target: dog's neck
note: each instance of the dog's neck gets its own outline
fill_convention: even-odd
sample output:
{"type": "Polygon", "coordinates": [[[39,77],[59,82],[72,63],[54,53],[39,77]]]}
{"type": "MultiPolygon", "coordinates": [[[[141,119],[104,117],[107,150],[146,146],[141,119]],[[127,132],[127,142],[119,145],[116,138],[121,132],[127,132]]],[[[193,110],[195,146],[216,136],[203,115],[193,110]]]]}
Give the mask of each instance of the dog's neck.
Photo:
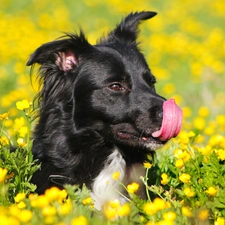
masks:
{"type": "Polygon", "coordinates": [[[143,184],[139,176],[144,176],[145,170],[141,163],[136,163],[128,166],[118,147],[115,147],[112,152],[108,157],[105,162],[104,168],[95,179],[92,186],[92,191],[91,196],[95,202],[95,208],[100,210],[103,205],[108,201],[118,199],[122,204],[127,200],[123,196],[126,195],[126,191],[124,187],[125,186],[130,183],[135,182],[139,183],[141,187],[140,190],[140,195],[144,196],[143,189],[143,184]],[[112,176],[114,172],[119,172],[120,176],[118,180],[114,180],[112,176]]]}

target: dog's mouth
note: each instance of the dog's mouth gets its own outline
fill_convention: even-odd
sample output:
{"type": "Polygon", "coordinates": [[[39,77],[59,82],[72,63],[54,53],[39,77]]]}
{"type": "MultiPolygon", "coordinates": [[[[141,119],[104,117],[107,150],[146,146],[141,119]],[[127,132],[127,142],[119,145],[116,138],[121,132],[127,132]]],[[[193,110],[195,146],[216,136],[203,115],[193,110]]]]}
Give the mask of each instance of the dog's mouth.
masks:
{"type": "Polygon", "coordinates": [[[141,133],[143,134],[129,132],[121,130],[116,133],[116,139],[120,142],[125,143],[132,146],[136,146],[145,148],[149,150],[155,150],[158,148],[162,147],[166,142],[167,141],[162,141],[147,134],[141,133]]]}
{"type": "Polygon", "coordinates": [[[146,131],[140,133],[140,131],[130,124],[125,124],[117,126],[117,130],[114,130],[114,134],[116,134],[116,138],[117,140],[126,144],[141,147],[139,146],[146,148],[150,150],[154,150],[160,147],[166,143],[166,142],[172,138],[177,136],[179,133],[181,129],[182,119],[182,110],[178,107],[173,99],[171,99],[163,102],[163,119],[161,123],[161,127],[159,128],[153,127],[148,129],[147,128],[148,132],[144,132],[146,131]]]}

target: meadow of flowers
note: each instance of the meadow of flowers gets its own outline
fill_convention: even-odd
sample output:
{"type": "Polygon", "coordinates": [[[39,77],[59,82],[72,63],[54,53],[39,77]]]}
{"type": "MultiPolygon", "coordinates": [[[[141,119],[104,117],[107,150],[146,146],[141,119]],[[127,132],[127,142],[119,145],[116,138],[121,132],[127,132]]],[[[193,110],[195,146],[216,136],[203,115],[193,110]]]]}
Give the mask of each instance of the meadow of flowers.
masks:
{"type": "MultiPolygon", "coordinates": [[[[224,89],[225,77],[225,4],[223,0],[204,0],[190,1],[166,0],[153,1],[145,0],[141,2],[137,0],[129,1],[110,0],[106,1],[94,0],[83,0],[78,2],[66,0],[34,0],[14,1],[0,0],[0,124],[0,225],[47,224],[67,225],[92,224],[142,224],[146,225],[157,224],[206,224],[225,225],[225,93],[224,89]],[[75,186],[66,186],[64,191],[53,188],[46,191],[44,195],[35,195],[35,186],[30,183],[31,176],[39,167],[33,160],[31,149],[32,144],[31,137],[33,125],[32,101],[38,90],[38,85],[35,79],[35,74],[31,77],[25,65],[30,54],[43,43],[53,40],[62,35],[64,31],[78,31],[78,24],[82,27],[92,45],[100,36],[106,34],[121,18],[126,13],[139,10],[150,10],[158,12],[157,16],[141,25],[141,48],[152,70],[158,81],[156,88],[159,93],[167,98],[174,98],[183,110],[184,117],[182,130],[179,136],[169,142],[166,146],[159,150],[154,158],[149,155],[149,160],[142,165],[146,168],[146,176],[140,178],[145,185],[148,196],[148,200],[141,200],[135,194],[139,187],[135,182],[125,187],[129,197],[126,204],[122,204],[116,199],[105,204],[101,212],[96,211],[85,185],[81,190],[75,186]],[[11,152],[10,146],[15,146],[11,152]]],[[[112,179],[119,179],[120,174],[116,170],[112,175],[112,179]]]]}

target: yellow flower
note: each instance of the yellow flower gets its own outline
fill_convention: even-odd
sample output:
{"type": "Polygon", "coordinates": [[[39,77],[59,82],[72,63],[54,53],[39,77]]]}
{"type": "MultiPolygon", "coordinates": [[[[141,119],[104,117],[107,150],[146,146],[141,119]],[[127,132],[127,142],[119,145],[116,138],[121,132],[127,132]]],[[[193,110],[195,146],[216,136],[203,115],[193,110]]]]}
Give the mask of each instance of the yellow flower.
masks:
{"type": "Polygon", "coordinates": [[[56,208],[53,206],[47,206],[42,209],[42,214],[47,217],[48,216],[54,216],[57,212],[56,208]]]}
{"type": "Polygon", "coordinates": [[[205,192],[211,196],[215,196],[217,194],[218,190],[219,189],[214,188],[216,187],[210,186],[205,192]]]}
{"type": "Polygon", "coordinates": [[[182,168],[184,166],[184,162],[183,159],[176,159],[175,164],[176,167],[178,168],[182,168]]]}
{"type": "Polygon", "coordinates": [[[35,200],[39,197],[38,196],[37,194],[30,193],[32,194],[29,194],[28,198],[30,201],[35,200]]]}
{"type": "Polygon", "coordinates": [[[144,162],[143,164],[146,169],[150,169],[152,166],[152,164],[148,162],[144,162]]]}
{"type": "Polygon", "coordinates": [[[206,209],[202,210],[198,213],[198,218],[203,221],[207,219],[208,219],[209,215],[209,211],[206,209]]]}
{"type": "Polygon", "coordinates": [[[169,204],[162,199],[160,198],[155,198],[153,202],[148,202],[143,205],[143,210],[146,214],[151,216],[157,213],[158,211],[169,208],[170,206],[169,204]]]}
{"type": "Polygon", "coordinates": [[[130,213],[130,205],[127,203],[124,204],[118,208],[117,212],[118,216],[124,217],[122,216],[128,216],[130,213]]]}
{"type": "Polygon", "coordinates": [[[104,214],[107,219],[112,220],[119,216],[122,217],[126,216],[130,214],[130,205],[127,203],[121,206],[119,200],[115,199],[115,200],[110,201],[106,204],[104,205],[103,210],[104,214]]]}
{"type": "MultiPolygon", "coordinates": [[[[157,222],[157,225],[174,225],[174,221],[166,220],[159,220],[161,221],[157,222]]],[[[156,225],[156,224],[155,223],[155,225],[156,225]]]]}
{"type": "Polygon", "coordinates": [[[120,172],[117,171],[113,173],[112,176],[113,180],[119,180],[120,176],[120,172]]]}
{"type": "Polygon", "coordinates": [[[190,160],[191,156],[189,152],[185,150],[183,152],[183,158],[181,158],[185,161],[183,162],[188,162],[186,161],[190,160]]]}
{"type": "Polygon", "coordinates": [[[196,135],[194,131],[189,131],[188,133],[188,137],[195,137],[196,135]]]}
{"type": "Polygon", "coordinates": [[[209,136],[213,135],[215,132],[216,127],[215,123],[212,122],[208,124],[208,126],[204,129],[204,133],[209,136]]]}
{"type": "Polygon", "coordinates": [[[18,131],[20,137],[25,137],[28,133],[28,127],[27,126],[23,126],[19,128],[18,131]]]}
{"type": "Polygon", "coordinates": [[[19,209],[23,209],[26,208],[26,203],[22,201],[20,201],[17,205],[17,206],[19,209]]]}
{"type": "Polygon", "coordinates": [[[187,118],[191,116],[192,112],[191,108],[187,107],[183,107],[182,110],[183,110],[183,114],[184,118],[187,118]]]}
{"type": "Polygon", "coordinates": [[[219,134],[214,134],[216,135],[211,136],[209,141],[209,145],[212,147],[220,145],[223,145],[225,142],[225,137],[224,136],[219,134]]]}
{"type": "Polygon", "coordinates": [[[163,216],[164,220],[174,221],[176,218],[176,213],[171,211],[164,213],[163,216]]]}
{"type": "Polygon", "coordinates": [[[7,216],[7,220],[5,222],[3,218],[3,221],[1,217],[0,218],[1,224],[7,225],[5,224],[10,225],[21,225],[20,221],[16,218],[15,217],[11,217],[7,216]]]}
{"type": "Polygon", "coordinates": [[[103,210],[104,214],[107,219],[112,220],[116,218],[117,216],[117,212],[116,208],[112,207],[111,206],[109,201],[108,203],[104,205],[103,210]]]}
{"type": "Polygon", "coordinates": [[[170,207],[170,204],[169,204],[162,199],[157,197],[157,198],[154,199],[153,204],[156,210],[159,211],[170,207]]]}
{"type": "Polygon", "coordinates": [[[208,145],[204,147],[197,147],[197,149],[202,155],[207,156],[211,154],[213,150],[211,147],[211,146],[208,145]]]}
{"type": "Polygon", "coordinates": [[[169,178],[167,174],[165,173],[164,172],[161,176],[162,180],[161,179],[161,184],[164,185],[168,184],[169,180],[169,178]]]}
{"type": "Polygon", "coordinates": [[[32,216],[32,212],[29,210],[22,210],[19,214],[18,216],[20,221],[26,223],[31,220],[32,216]]]}
{"type": "Polygon", "coordinates": [[[37,197],[38,198],[31,201],[31,205],[34,207],[43,208],[49,205],[49,200],[45,195],[41,195],[37,197]]]}
{"type": "Polygon", "coordinates": [[[218,115],[216,118],[217,123],[221,126],[224,126],[225,124],[225,115],[218,115]]]}
{"type": "Polygon", "coordinates": [[[54,216],[46,216],[44,219],[44,224],[50,224],[48,225],[53,224],[54,225],[56,221],[56,217],[54,216]]]}
{"type": "MultiPolygon", "coordinates": [[[[183,131],[181,131],[178,137],[179,143],[185,145],[183,144],[188,144],[189,142],[189,137],[187,132],[183,131]]],[[[175,152],[179,151],[181,149],[175,149],[175,152]]]]}
{"type": "Polygon", "coordinates": [[[225,218],[221,217],[220,217],[218,218],[217,218],[214,224],[215,225],[225,225],[225,218]]]}
{"type": "Polygon", "coordinates": [[[24,117],[19,117],[21,118],[17,118],[14,120],[14,124],[13,124],[15,129],[17,130],[23,126],[25,126],[26,122],[24,117]]]}
{"type": "Polygon", "coordinates": [[[66,215],[70,213],[72,209],[72,204],[70,199],[69,198],[66,202],[61,205],[60,204],[59,213],[61,215],[66,215]]]}
{"type": "MultiPolygon", "coordinates": [[[[184,162],[188,161],[191,157],[190,153],[185,150],[177,149],[174,151],[174,156],[179,159],[183,159],[184,162]]],[[[189,142],[189,137],[188,140],[189,142]]]]}
{"type": "Polygon", "coordinates": [[[219,150],[215,150],[215,152],[218,158],[219,159],[223,161],[225,160],[225,150],[223,149],[217,149],[219,150]]]}
{"type": "Polygon", "coordinates": [[[191,176],[188,174],[184,173],[180,175],[179,178],[183,183],[188,183],[190,180],[191,176]]]}
{"type": "Polygon", "coordinates": [[[191,188],[187,187],[184,189],[184,193],[187,197],[191,197],[195,196],[195,192],[192,191],[191,188]]]}
{"type": "Polygon", "coordinates": [[[44,194],[49,201],[50,202],[52,202],[58,200],[60,198],[61,190],[59,188],[55,187],[50,187],[52,188],[47,189],[44,194]]]}
{"type": "Polygon", "coordinates": [[[30,106],[29,102],[27,100],[24,100],[16,102],[16,105],[17,109],[22,110],[28,109],[30,106]]]}
{"type": "Polygon", "coordinates": [[[14,201],[17,203],[21,202],[26,196],[26,194],[24,193],[19,193],[14,197],[14,201]]]}
{"type": "Polygon", "coordinates": [[[9,141],[7,137],[3,136],[1,137],[0,138],[0,143],[4,146],[9,145],[9,141]]]}
{"type": "Polygon", "coordinates": [[[9,113],[2,113],[4,114],[0,114],[0,120],[8,120],[8,117],[9,113]]]}
{"type": "Polygon", "coordinates": [[[207,117],[209,115],[209,111],[208,107],[204,106],[200,107],[202,108],[199,108],[198,112],[199,116],[203,117],[207,117]]]}
{"type": "Polygon", "coordinates": [[[196,117],[193,122],[195,128],[199,130],[203,130],[206,124],[205,120],[201,117],[196,117]]]}
{"type": "Polygon", "coordinates": [[[151,216],[157,213],[157,209],[156,211],[154,204],[150,202],[148,202],[143,205],[143,210],[146,214],[151,216]]]}
{"type": "Polygon", "coordinates": [[[0,183],[4,182],[5,179],[8,171],[6,170],[8,169],[0,168],[0,183]]]}
{"type": "Polygon", "coordinates": [[[145,217],[141,215],[139,218],[140,223],[143,224],[144,224],[145,220],[145,217]]]}
{"type": "Polygon", "coordinates": [[[120,206],[120,201],[117,199],[113,200],[112,200],[108,202],[108,204],[111,208],[116,209],[118,209],[120,206]]]}
{"type": "Polygon", "coordinates": [[[17,206],[18,205],[13,204],[15,205],[11,205],[9,208],[9,211],[10,215],[14,216],[15,217],[19,214],[20,210],[17,206]]]}
{"type": "Polygon", "coordinates": [[[174,84],[170,83],[169,83],[165,85],[164,86],[162,90],[164,93],[168,95],[174,93],[176,90],[176,88],[174,84]]]}
{"type": "Polygon", "coordinates": [[[24,140],[23,138],[18,138],[17,141],[17,145],[20,147],[25,147],[27,144],[24,140]]]}
{"type": "Polygon", "coordinates": [[[88,221],[87,218],[81,215],[82,216],[77,217],[73,219],[72,218],[71,225],[88,225],[88,221]]]}
{"type": "Polygon", "coordinates": [[[86,198],[81,202],[85,205],[88,205],[92,203],[92,198],[90,197],[88,197],[86,198]]]}
{"type": "Polygon", "coordinates": [[[58,200],[59,202],[63,202],[68,196],[68,194],[66,190],[64,189],[60,191],[60,195],[58,200]]]}
{"type": "Polygon", "coordinates": [[[187,206],[183,206],[182,209],[182,214],[187,217],[192,217],[192,212],[191,208],[187,206]]]}
{"type": "Polygon", "coordinates": [[[127,191],[132,194],[138,191],[139,187],[139,184],[138,184],[134,182],[131,184],[127,185],[127,191]]]}
{"type": "Polygon", "coordinates": [[[206,138],[202,135],[200,134],[195,138],[195,142],[198,143],[203,143],[205,139],[206,138]]]}

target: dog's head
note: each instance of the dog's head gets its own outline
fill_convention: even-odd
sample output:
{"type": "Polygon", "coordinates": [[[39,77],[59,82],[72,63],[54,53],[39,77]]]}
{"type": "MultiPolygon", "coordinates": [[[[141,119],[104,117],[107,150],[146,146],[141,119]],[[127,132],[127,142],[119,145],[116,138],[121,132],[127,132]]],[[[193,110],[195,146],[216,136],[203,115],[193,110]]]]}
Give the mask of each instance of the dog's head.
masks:
{"type": "Polygon", "coordinates": [[[70,115],[73,119],[74,132],[84,129],[93,129],[103,136],[107,142],[140,149],[154,150],[163,144],[169,139],[179,133],[180,126],[180,113],[178,116],[178,107],[173,103],[165,104],[165,99],[157,94],[154,87],[156,80],[148,66],[144,57],[140,51],[136,40],[138,35],[138,26],[141,21],[149,19],[157,14],[154,12],[142,12],[138,13],[130,13],[107,37],[101,38],[99,42],[94,46],[89,44],[82,31],[80,35],[72,34],[67,34],[64,38],[43,45],[32,54],[27,65],[31,65],[35,63],[41,64],[40,74],[43,80],[43,87],[40,93],[41,107],[41,114],[45,110],[50,112],[54,108],[59,107],[70,115]],[[172,115],[172,125],[168,124],[168,114],[166,110],[172,115]],[[171,126],[175,126],[168,133],[171,126]],[[177,115],[179,118],[175,119],[177,115]]]}

